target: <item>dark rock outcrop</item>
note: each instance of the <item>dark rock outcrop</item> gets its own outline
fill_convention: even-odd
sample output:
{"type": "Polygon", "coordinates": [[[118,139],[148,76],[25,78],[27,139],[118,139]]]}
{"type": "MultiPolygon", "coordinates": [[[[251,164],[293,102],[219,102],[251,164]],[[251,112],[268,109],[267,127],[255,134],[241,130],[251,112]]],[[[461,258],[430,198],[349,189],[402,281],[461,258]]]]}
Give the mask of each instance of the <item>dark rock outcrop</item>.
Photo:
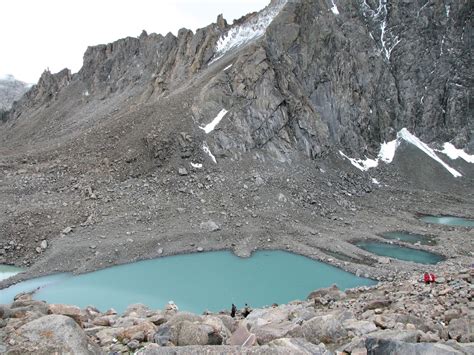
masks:
{"type": "Polygon", "coordinates": [[[204,89],[198,108],[213,99],[233,107],[231,125],[228,130],[216,133],[215,146],[225,151],[230,148],[247,149],[264,147],[284,153],[296,148],[311,156],[318,156],[330,146],[340,146],[356,155],[375,149],[382,141],[393,139],[397,131],[405,127],[426,141],[453,139],[463,146],[470,142],[473,128],[469,120],[472,75],[467,71],[470,55],[466,49],[470,47],[465,33],[471,22],[472,5],[465,1],[444,3],[408,1],[336,1],[339,13],[331,13],[329,1],[290,1],[269,26],[263,39],[243,52],[235,61],[226,78],[223,73],[204,89]]]}

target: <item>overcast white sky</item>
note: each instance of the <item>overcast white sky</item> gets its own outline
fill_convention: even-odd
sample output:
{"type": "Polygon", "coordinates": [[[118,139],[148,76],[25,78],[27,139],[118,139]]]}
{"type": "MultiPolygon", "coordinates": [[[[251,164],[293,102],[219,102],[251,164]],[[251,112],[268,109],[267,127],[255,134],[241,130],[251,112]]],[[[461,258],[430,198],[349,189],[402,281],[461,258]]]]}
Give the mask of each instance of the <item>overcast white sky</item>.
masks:
{"type": "Polygon", "coordinates": [[[180,28],[185,27],[194,30],[214,22],[219,13],[223,13],[229,23],[249,12],[260,10],[268,4],[271,0],[0,0],[0,76],[12,73],[17,79],[35,84],[43,71],[48,68],[53,72],[57,72],[66,67],[77,73],[82,65],[82,58],[87,46],[111,42],[127,36],[138,36],[144,28],[149,34],[153,32],[165,34],[172,31],[175,35],[180,28]]]}

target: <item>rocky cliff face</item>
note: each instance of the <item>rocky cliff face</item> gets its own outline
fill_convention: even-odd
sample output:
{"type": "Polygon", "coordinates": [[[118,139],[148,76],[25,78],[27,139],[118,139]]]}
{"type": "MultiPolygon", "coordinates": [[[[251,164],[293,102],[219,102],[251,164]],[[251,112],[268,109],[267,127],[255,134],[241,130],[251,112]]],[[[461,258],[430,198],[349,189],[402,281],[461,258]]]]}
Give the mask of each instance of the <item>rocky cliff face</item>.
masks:
{"type": "Polygon", "coordinates": [[[0,78],[0,111],[5,111],[11,108],[12,103],[17,100],[28,90],[30,86],[26,83],[15,79],[12,75],[0,78]]]}
{"type": "MultiPolygon", "coordinates": [[[[180,92],[194,97],[189,114],[194,118],[187,130],[196,130],[196,125],[205,125],[223,109],[229,111],[219,129],[204,137],[212,152],[221,156],[237,156],[243,152],[258,149],[284,161],[293,152],[300,151],[311,157],[320,156],[333,147],[340,147],[354,155],[371,154],[382,141],[393,139],[397,131],[405,127],[427,142],[454,140],[458,147],[472,143],[472,126],[470,102],[472,80],[468,29],[472,27],[472,5],[469,1],[363,0],[276,0],[259,13],[250,14],[230,25],[221,17],[213,24],[194,33],[185,29],[180,30],[177,36],[142,33],[138,38],[126,38],[113,43],[89,48],[84,55],[84,65],[78,74],[71,75],[67,70],[54,75],[46,72],[30,94],[10,111],[9,118],[19,117],[22,112],[32,120],[31,107],[38,107],[52,100],[57,101],[55,109],[61,111],[71,97],[70,83],[86,100],[108,100],[127,91],[141,105],[158,102],[167,96],[181,102],[180,92]]],[[[166,116],[160,119],[174,121],[183,118],[166,116]]],[[[44,110],[35,114],[40,117],[48,113],[44,110]]],[[[85,110],[82,102],[76,110],[85,110]]]]}
{"type": "Polygon", "coordinates": [[[311,155],[318,155],[329,146],[341,146],[355,154],[359,154],[376,146],[382,141],[392,139],[397,131],[405,127],[427,141],[455,139],[458,145],[464,146],[472,140],[469,101],[471,94],[472,76],[469,72],[469,40],[466,32],[471,23],[472,4],[468,2],[398,1],[290,1],[268,27],[264,38],[238,58],[227,80],[223,78],[220,90],[230,87],[226,95],[233,97],[232,104],[243,98],[247,101],[233,116],[233,122],[246,121],[241,132],[237,132],[241,125],[232,128],[232,139],[220,139],[232,142],[249,135],[246,146],[252,148],[268,144],[283,151],[297,147],[311,155]]]}

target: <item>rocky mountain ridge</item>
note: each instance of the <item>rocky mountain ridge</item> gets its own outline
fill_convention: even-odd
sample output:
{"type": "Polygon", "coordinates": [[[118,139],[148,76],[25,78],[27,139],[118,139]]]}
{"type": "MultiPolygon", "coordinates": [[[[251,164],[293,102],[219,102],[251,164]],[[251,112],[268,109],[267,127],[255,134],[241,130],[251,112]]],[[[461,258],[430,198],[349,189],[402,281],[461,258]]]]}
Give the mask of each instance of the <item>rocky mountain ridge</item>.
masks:
{"type": "Polygon", "coordinates": [[[10,109],[14,101],[18,100],[30,87],[30,85],[24,82],[17,80],[11,75],[5,76],[0,76],[0,111],[2,114],[2,120],[4,114],[6,120],[6,115],[4,112],[10,109]]]}
{"type": "MultiPolygon", "coordinates": [[[[277,159],[286,160],[292,152],[299,151],[310,157],[319,157],[337,146],[355,156],[373,153],[381,142],[393,139],[397,131],[405,127],[425,141],[452,141],[459,148],[472,146],[472,122],[469,118],[472,75],[469,70],[469,37],[465,32],[471,25],[472,4],[467,1],[385,1],[340,0],[333,2],[325,0],[274,1],[260,13],[248,15],[230,26],[220,16],[217,22],[193,33],[185,29],[180,30],[177,36],[142,33],[138,38],[126,38],[107,45],[91,47],[85,52],[83,69],[73,76],[66,70],[54,75],[45,72],[38,85],[9,112],[10,126],[21,117],[22,121],[41,120],[53,110],[63,117],[60,126],[69,127],[68,120],[85,121],[83,115],[87,110],[89,126],[94,127],[107,114],[106,124],[112,124],[115,115],[129,115],[128,110],[118,108],[117,101],[127,100],[140,110],[166,100],[183,100],[182,113],[147,113],[145,119],[150,124],[156,114],[171,127],[200,132],[193,126],[206,124],[224,108],[229,112],[217,130],[204,138],[193,132],[193,138],[205,141],[214,155],[237,157],[242,153],[254,150],[266,152],[277,159]],[[242,39],[229,48],[221,44],[240,31],[242,39]],[[105,110],[92,111],[100,104],[105,110]],[[258,23],[265,23],[264,30],[258,27],[258,23]],[[194,97],[184,101],[182,95],[194,97]],[[180,118],[184,114],[193,120],[180,118]]],[[[61,136],[66,132],[53,124],[51,128],[61,136]]],[[[30,137],[36,140],[42,138],[37,134],[30,137]]],[[[8,122],[2,130],[8,130],[8,122]]]]}

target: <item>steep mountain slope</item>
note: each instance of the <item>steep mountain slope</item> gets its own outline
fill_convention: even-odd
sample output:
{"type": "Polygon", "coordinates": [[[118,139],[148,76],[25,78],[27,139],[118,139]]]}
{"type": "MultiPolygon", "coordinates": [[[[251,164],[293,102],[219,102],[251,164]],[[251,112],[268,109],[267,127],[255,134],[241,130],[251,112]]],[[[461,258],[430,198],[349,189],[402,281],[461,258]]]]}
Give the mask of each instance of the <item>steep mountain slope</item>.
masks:
{"type": "MultiPolygon", "coordinates": [[[[403,127],[427,144],[451,142],[458,148],[472,149],[473,141],[471,52],[472,2],[422,0],[274,0],[261,12],[249,14],[230,25],[222,18],[195,33],[182,28],[177,36],[142,33],[138,38],[127,38],[87,49],[82,69],[75,75],[66,69],[56,74],[45,72],[37,84],[12,107],[0,127],[0,230],[5,261],[30,264],[39,257],[35,272],[96,267],[159,255],[193,251],[198,242],[206,249],[232,248],[242,256],[257,248],[289,249],[321,259],[321,247],[344,248],[354,255],[356,249],[349,241],[407,225],[420,232],[426,227],[416,217],[416,212],[472,216],[472,165],[437,154],[463,176],[454,176],[428,155],[411,146],[400,149],[392,164],[361,172],[338,152],[352,158],[376,158],[381,142],[394,140],[403,127]],[[53,242],[53,249],[46,252],[37,246],[44,239],[53,242]],[[209,219],[220,227],[209,232],[209,219]],[[417,171],[412,170],[415,155],[417,171]]],[[[446,238],[435,250],[456,257],[466,257],[463,250],[451,247],[446,238]]],[[[369,267],[367,273],[383,273],[387,271],[369,267]]],[[[355,272],[358,267],[351,264],[345,267],[355,272]]]]}
{"type": "Polygon", "coordinates": [[[13,102],[19,99],[30,87],[30,85],[21,81],[17,80],[11,75],[9,75],[2,77],[0,75],[0,111],[5,111],[11,108],[13,102]]]}
{"type": "MultiPolygon", "coordinates": [[[[93,126],[107,114],[113,117],[118,101],[124,101],[123,95],[142,107],[160,102],[165,97],[177,96],[187,90],[195,92],[195,99],[185,112],[198,124],[205,124],[223,108],[229,111],[219,130],[208,139],[212,150],[220,154],[230,154],[263,147],[280,157],[296,149],[314,157],[334,146],[343,146],[349,153],[360,154],[372,151],[381,141],[393,139],[396,132],[405,127],[426,141],[454,139],[460,148],[471,142],[472,128],[469,103],[472,84],[469,37],[466,32],[471,26],[472,3],[466,1],[440,2],[428,1],[338,1],[334,12],[330,1],[275,1],[262,13],[248,15],[230,28],[223,19],[195,33],[182,29],[177,36],[148,35],[144,33],[138,38],[127,38],[111,44],[89,48],[84,57],[84,67],[74,76],[66,71],[53,75],[45,73],[36,87],[10,114],[12,122],[28,120],[26,129],[36,120],[44,121],[43,116],[62,116],[61,125],[48,132],[63,136],[67,127],[84,122],[83,114],[87,111],[87,121],[93,126]],[[106,112],[89,113],[108,105],[106,112]],[[233,66],[225,71],[221,70],[229,64],[233,66]],[[71,104],[76,106],[71,115],[71,104]]],[[[169,121],[182,120],[173,116],[169,121]]],[[[44,139],[36,132],[38,140],[44,139]]]]}

